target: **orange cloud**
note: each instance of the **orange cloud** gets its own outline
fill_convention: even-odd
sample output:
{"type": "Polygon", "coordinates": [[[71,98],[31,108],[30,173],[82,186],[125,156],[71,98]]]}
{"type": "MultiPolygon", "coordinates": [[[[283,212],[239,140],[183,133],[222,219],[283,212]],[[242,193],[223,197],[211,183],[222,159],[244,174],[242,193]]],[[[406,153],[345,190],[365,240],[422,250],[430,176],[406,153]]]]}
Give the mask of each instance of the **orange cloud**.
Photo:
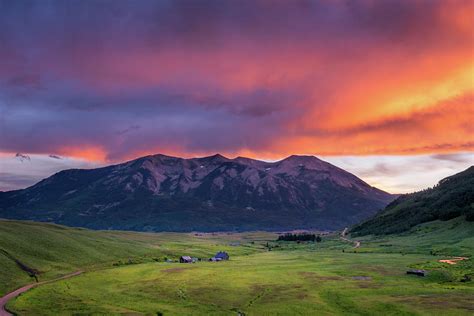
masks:
{"type": "Polygon", "coordinates": [[[71,146],[62,147],[56,151],[58,154],[70,157],[78,158],[94,162],[107,162],[107,153],[105,149],[94,145],[83,145],[75,147],[71,146]]]}

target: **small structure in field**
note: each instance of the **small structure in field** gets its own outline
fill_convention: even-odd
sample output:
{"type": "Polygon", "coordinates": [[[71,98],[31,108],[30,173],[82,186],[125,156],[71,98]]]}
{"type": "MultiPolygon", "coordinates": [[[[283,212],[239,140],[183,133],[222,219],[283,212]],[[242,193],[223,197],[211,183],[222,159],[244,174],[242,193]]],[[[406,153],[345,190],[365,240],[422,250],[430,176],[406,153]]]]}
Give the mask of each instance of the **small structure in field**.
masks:
{"type": "Polygon", "coordinates": [[[213,257],[208,260],[212,262],[222,261],[222,259],[221,258],[217,258],[213,257]]]}
{"type": "Polygon", "coordinates": [[[220,251],[213,257],[208,260],[211,261],[216,261],[229,260],[229,256],[227,252],[224,252],[220,251]]]}
{"type": "Polygon", "coordinates": [[[429,273],[426,270],[412,269],[409,270],[405,273],[411,275],[423,276],[423,277],[427,275],[429,273]]]}
{"type": "Polygon", "coordinates": [[[179,260],[180,263],[192,263],[193,261],[191,257],[189,256],[181,256],[179,260]]]}

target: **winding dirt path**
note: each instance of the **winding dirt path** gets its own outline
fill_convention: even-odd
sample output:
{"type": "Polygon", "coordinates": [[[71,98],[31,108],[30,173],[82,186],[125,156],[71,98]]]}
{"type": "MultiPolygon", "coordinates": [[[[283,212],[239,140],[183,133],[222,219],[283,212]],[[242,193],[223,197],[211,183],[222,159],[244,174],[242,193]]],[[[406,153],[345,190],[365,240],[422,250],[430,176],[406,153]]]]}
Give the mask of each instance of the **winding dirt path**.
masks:
{"type": "Polygon", "coordinates": [[[22,287],[12,292],[11,292],[0,298],[0,316],[12,316],[12,314],[8,312],[5,308],[6,304],[12,299],[16,297],[34,287],[44,284],[55,282],[61,280],[70,278],[78,275],[84,272],[82,271],[77,271],[75,272],[67,275],[51,280],[35,283],[30,284],[22,287]]]}
{"type": "Polygon", "coordinates": [[[354,241],[349,239],[345,237],[347,234],[348,228],[346,227],[341,233],[340,238],[345,241],[354,244],[354,248],[359,248],[361,246],[361,242],[359,241],[354,241]]]}

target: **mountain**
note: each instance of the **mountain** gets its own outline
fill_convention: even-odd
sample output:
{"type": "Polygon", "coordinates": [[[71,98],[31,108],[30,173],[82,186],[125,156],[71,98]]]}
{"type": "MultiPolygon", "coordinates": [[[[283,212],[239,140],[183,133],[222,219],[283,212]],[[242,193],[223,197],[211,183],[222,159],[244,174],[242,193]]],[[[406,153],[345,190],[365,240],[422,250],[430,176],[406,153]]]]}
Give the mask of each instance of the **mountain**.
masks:
{"type": "Polygon", "coordinates": [[[384,210],[377,214],[372,218],[358,225],[351,229],[351,233],[355,235],[384,234],[388,234],[399,233],[407,231],[411,228],[422,223],[438,220],[445,221],[462,216],[467,221],[474,222],[474,165],[466,170],[442,180],[434,187],[426,190],[401,196],[387,206],[384,210]]]}
{"type": "Polygon", "coordinates": [[[26,189],[0,193],[0,217],[53,222],[61,224],[99,229],[116,229],[150,231],[194,231],[251,230],[281,230],[301,228],[336,229],[358,222],[370,216],[393,200],[393,196],[369,185],[355,176],[313,156],[291,156],[278,162],[265,162],[242,157],[231,159],[218,155],[201,158],[184,159],[157,154],[141,158],[121,164],[90,170],[71,169],[59,172],[26,189]]]}

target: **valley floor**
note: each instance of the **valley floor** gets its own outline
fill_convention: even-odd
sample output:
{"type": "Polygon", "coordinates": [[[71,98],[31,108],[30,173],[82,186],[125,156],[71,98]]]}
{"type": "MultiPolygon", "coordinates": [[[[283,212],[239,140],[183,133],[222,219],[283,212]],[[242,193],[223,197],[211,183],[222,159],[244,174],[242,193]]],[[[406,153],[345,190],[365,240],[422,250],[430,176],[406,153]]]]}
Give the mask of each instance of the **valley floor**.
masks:
{"type": "MultiPolygon", "coordinates": [[[[248,233],[244,234],[132,234],[126,238],[149,243],[152,254],[145,254],[142,260],[117,260],[86,271],[81,275],[36,287],[8,303],[8,309],[20,315],[122,314],[131,315],[359,315],[472,315],[474,311],[474,282],[459,282],[465,275],[474,274],[471,243],[454,240],[443,242],[450,252],[471,257],[454,265],[437,261],[450,256],[433,255],[428,249],[410,244],[406,235],[388,239],[364,238],[359,248],[341,240],[337,234],[324,237],[321,243],[276,242],[274,233],[248,233]],[[189,254],[205,258],[217,250],[227,250],[232,258],[224,262],[199,262],[192,264],[182,264],[175,262],[164,262],[164,256],[174,259],[189,254]],[[431,271],[427,277],[410,276],[405,273],[409,268],[424,269],[431,271]]],[[[419,239],[414,239],[419,246],[435,232],[428,227],[422,227],[419,239]]],[[[463,227],[463,233],[470,237],[473,227],[463,227]]],[[[114,235],[115,240],[127,233],[102,233],[114,235]]],[[[77,233],[72,229],[67,228],[71,235],[77,233]]],[[[453,221],[448,225],[458,225],[453,221]]]]}
{"type": "Polygon", "coordinates": [[[405,275],[406,267],[422,262],[434,261],[431,256],[340,252],[335,250],[309,252],[302,250],[289,251],[273,251],[238,257],[226,262],[214,263],[204,262],[193,264],[165,263],[150,263],[126,266],[88,273],[71,279],[41,286],[31,290],[9,305],[13,311],[24,315],[71,314],[105,314],[194,315],[230,315],[240,313],[248,315],[328,315],[341,314],[364,315],[473,315],[474,287],[463,283],[439,284],[436,279],[405,275]]]}

